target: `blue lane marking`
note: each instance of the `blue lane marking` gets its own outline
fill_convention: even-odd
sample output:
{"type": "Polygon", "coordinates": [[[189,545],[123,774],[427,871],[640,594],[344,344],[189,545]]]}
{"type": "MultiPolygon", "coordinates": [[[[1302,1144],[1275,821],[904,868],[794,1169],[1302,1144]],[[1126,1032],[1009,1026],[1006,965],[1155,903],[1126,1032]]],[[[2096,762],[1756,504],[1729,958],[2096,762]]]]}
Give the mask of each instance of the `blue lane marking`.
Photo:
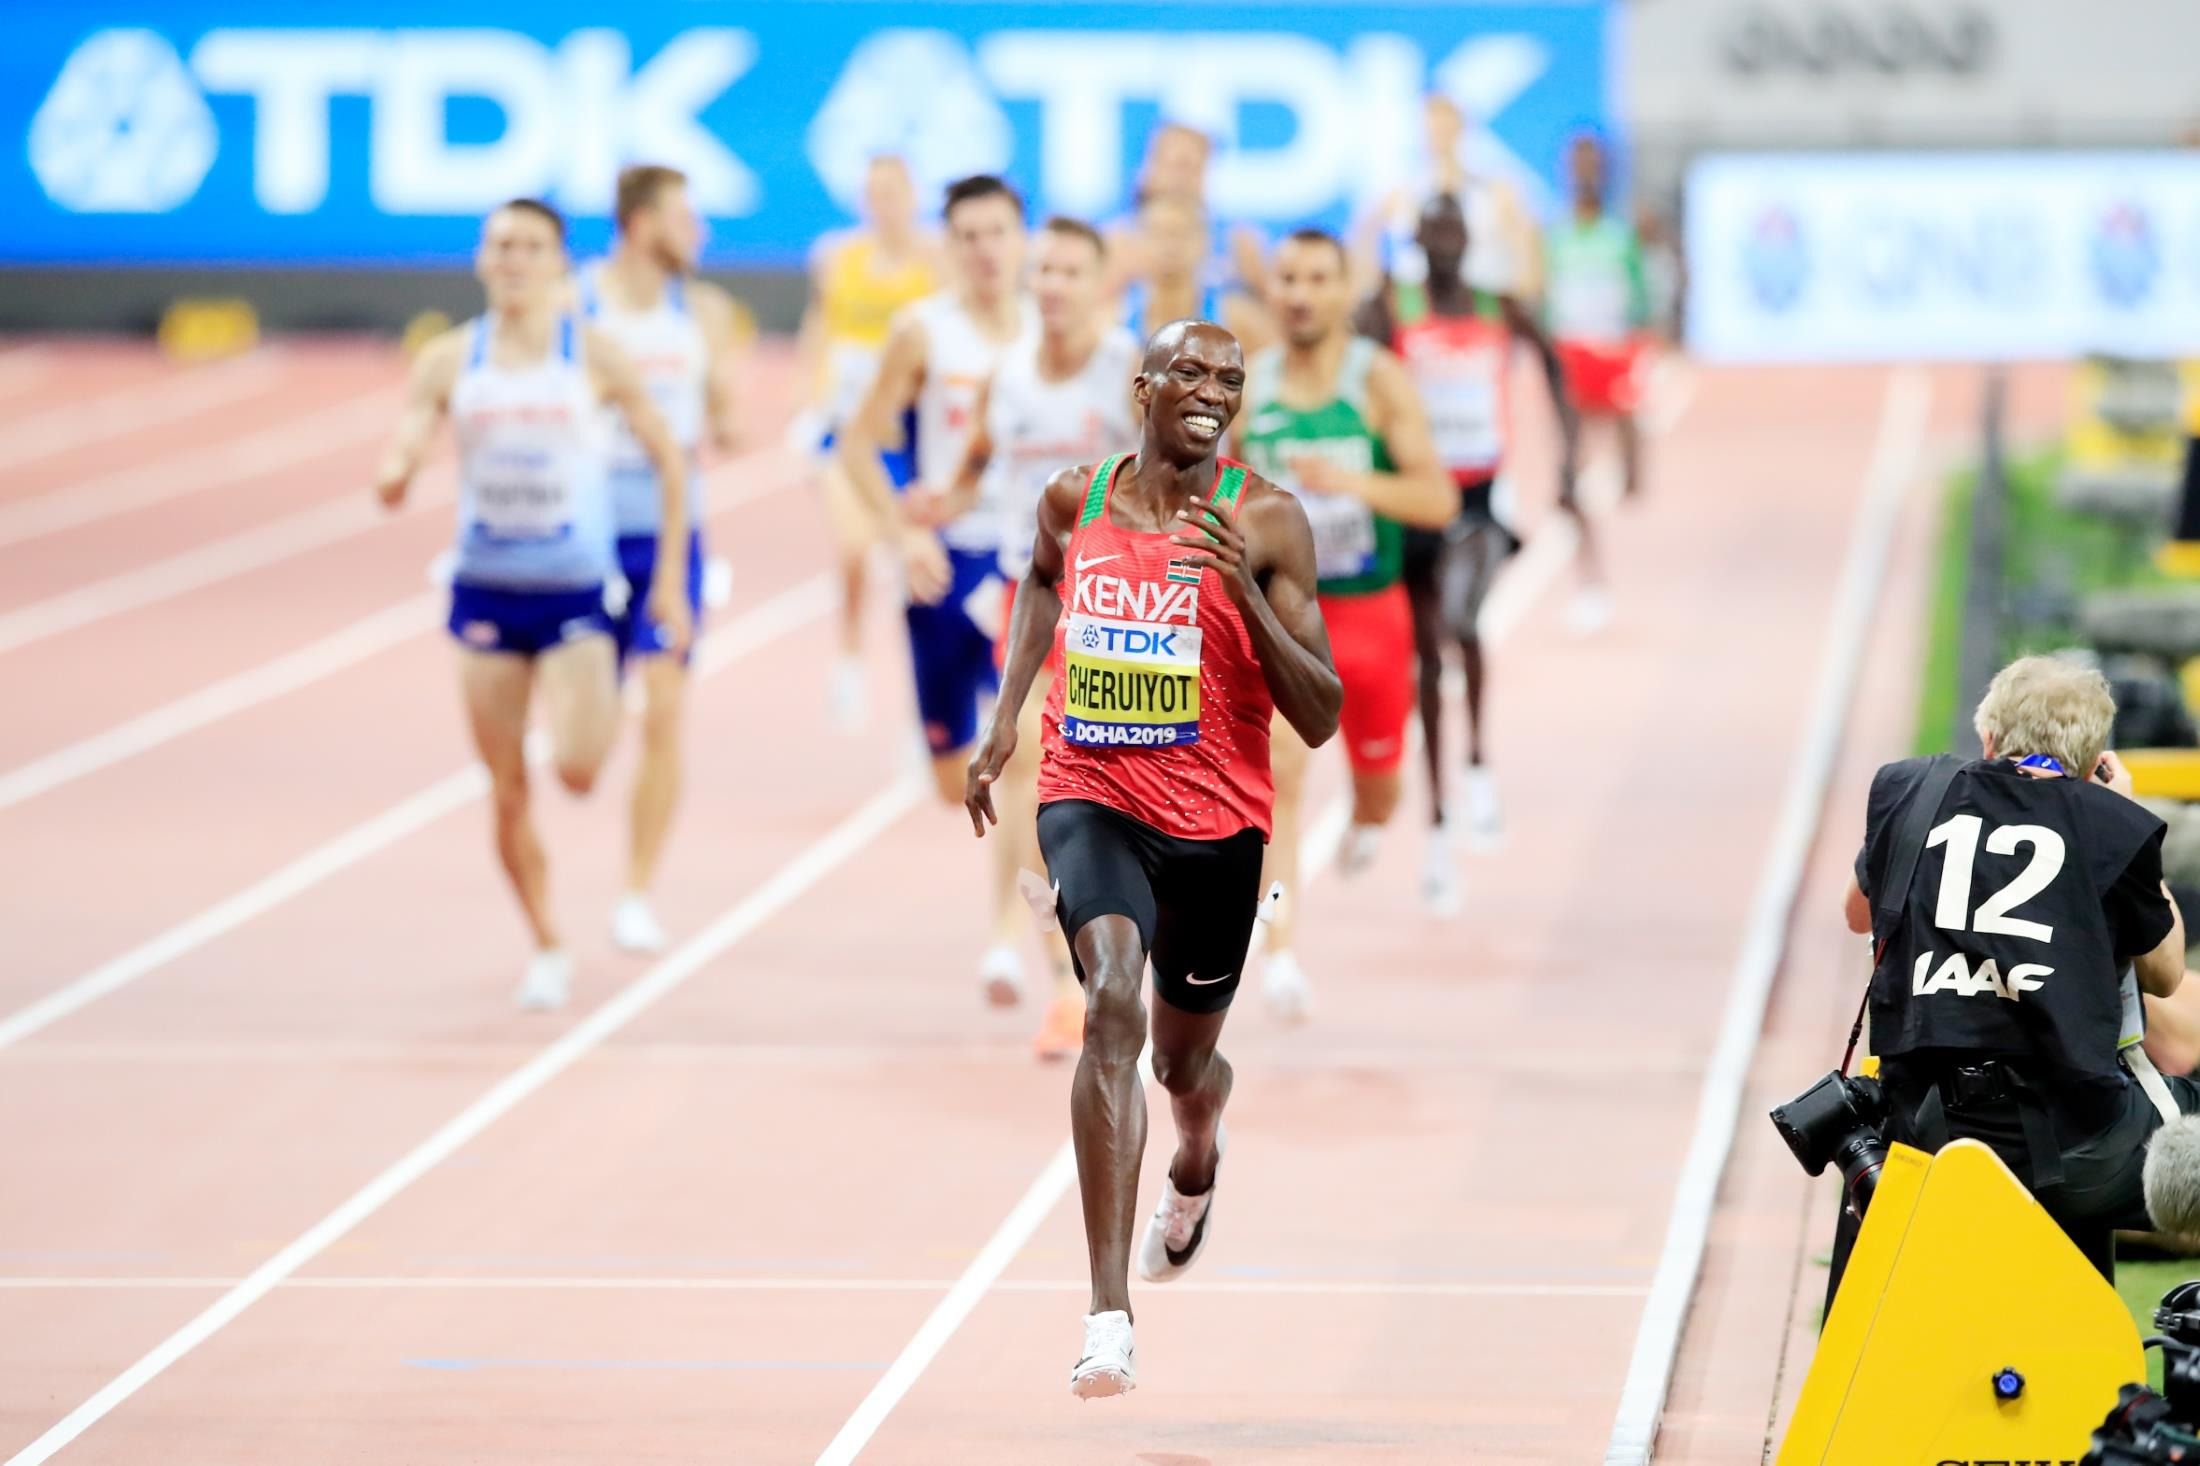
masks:
{"type": "Polygon", "coordinates": [[[496,1369],[619,1370],[652,1371],[871,1371],[884,1370],[890,1361],[722,1360],[536,1359],[481,1357],[420,1357],[402,1361],[408,1367],[449,1372],[467,1372],[496,1369]]]}

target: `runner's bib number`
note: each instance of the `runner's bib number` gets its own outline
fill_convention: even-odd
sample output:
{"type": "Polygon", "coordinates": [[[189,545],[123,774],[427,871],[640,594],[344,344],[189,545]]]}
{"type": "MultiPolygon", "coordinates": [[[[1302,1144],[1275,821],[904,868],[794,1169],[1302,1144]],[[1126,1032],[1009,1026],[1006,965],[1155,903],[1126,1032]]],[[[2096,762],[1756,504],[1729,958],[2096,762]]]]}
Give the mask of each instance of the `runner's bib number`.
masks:
{"type": "Polygon", "coordinates": [[[1475,467],[1497,462],[1502,452],[1502,431],[1497,373],[1502,370],[1502,354],[1493,351],[1478,351],[1418,376],[1438,457],[1448,468],[1475,467]]]}
{"type": "Polygon", "coordinates": [[[1342,495],[1300,494],[1315,546],[1317,578],[1324,581],[1349,579],[1369,574],[1375,567],[1378,551],[1375,521],[1371,510],[1362,501],[1342,495]]]}
{"type": "Polygon", "coordinates": [[[1064,639],[1064,687],[1062,737],[1066,743],[1089,747],[1169,747],[1199,742],[1201,630],[1184,624],[1115,620],[1080,613],[1070,616],[1064,639]]]}
{"type": "Polygon", "coordinates": [[[561,538],[573,532],[574,495],[559,455],[548,450],[504,449],[480,459],[473,490],[476,532],[490,539],[505,541],[541,541],[561,538]]]}

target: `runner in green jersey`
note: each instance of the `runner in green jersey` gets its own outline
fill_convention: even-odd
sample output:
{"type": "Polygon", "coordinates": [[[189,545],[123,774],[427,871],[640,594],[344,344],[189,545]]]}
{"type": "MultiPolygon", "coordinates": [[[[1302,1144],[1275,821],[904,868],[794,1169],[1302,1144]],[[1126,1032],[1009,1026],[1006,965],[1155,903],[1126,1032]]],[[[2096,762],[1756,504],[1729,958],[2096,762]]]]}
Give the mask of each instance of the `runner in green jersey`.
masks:
{"type": "MultiPolygon", "coordinates": [[[[1314,535],[1319,598],[1344,696],[1341,729],[1352,773],[1354,811],[1339,863],[1348,873],[1366,867],[1375,856],[1377,832],[1397,806],[1406,731],[1413,698],[1413,616],[1401,581],[1403,523],[1439,528],[1456,512],[1457,495],[1436,453],[1422,405],[1396,356],[1352,331],[1352,288],[1342,244],[1326,232],[1310,229],[1287,238],[1274,261],[1271,297],[1287,341],[1249,361],[1244,407],[1236,427],[1238,452],[1257,472],[1299,497],[1314,535]]],[[[1277,820],[1263,881],[1297,887],[1298,817],[1308,751],[1279,723],[1272,743],[1277,820]]],[[[1290,901],[1270,921],[1262,989],[1272,1008],[1288,1020],[1303,1017],[1308,987],[1293,954],[1290,901]]]]}
{"type": "Polygon", "coordinates": [[[1575,141],[1570,158],[1574,193],[1571,215],[1552,234],[1549,247],[1548,319],[1577,409],[1590,421],[1610,423],[1617,438],[1625,496],[1635,499],[1640,487],[1639,434],[1635,415],[1640,406],[1644,340],[1650,316],[1650,301],[1641,245],[1632,227],[1606,209],[1607,161],[1601,142],[1586,134],[1575,141]]]}

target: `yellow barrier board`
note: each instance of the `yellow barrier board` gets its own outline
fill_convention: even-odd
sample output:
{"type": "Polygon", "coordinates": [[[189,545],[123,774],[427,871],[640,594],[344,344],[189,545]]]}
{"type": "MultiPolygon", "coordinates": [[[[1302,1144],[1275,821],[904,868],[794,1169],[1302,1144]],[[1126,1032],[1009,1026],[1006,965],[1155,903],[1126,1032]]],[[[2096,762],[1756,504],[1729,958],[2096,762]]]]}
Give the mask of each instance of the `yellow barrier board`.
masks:
{"type": "Polygon", "coordinates": [[[259,336],[256,312],[248,302],[241,299],[184,299],[175,300],[162,315],[157,332],[157,343],[164,354],[177,361],[200,361],[240,354],[256,346],[259,336]]]}
{"type": "Polygon", "coordinates": [[[2144,796],[2191,801],[2200,799],[2200,749],[2134,749],[2118,753],[2131,772],[2135,793],[2144,796]]]}
{"type": "Polygon", "coordinates": [[[1778,1466],[1946,1466],[1950,1463],[2075,1462],[2125,1385],[2146,1378],[2141,1339],[2121,1300],[1991,1151],[1975,1141],[1956,1141],[1933,1157],[1904,1146],[1893,1146],[1777,1458],[1778,1466]]]}

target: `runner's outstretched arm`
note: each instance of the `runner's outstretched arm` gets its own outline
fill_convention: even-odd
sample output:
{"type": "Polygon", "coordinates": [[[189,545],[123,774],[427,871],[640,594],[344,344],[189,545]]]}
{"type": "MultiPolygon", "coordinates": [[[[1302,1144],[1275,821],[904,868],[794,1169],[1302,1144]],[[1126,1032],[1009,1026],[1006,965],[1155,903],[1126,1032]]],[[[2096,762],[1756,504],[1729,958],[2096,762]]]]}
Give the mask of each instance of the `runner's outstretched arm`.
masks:
{"type": "MultiPolygon", "coordinates": [[[[660,498],[658,538],[663,545],[686,546],[688,537],[688,462],[627,352],[607,334],[587,327],[583,340],[585,365],[600,397],[622,415],[651,462],[657,476],[660,498]]],[[[692,631],[685,589],[680,576],[658,575],[650,593],[648,612],[662,626],[665,649],[676,655],[685,650],[692,631]]]]}
{"type": "Polygon", "coordinates": [[[721,453],[731,454],[739,451],[744,439],[739,419],[738,390],[738,311],[732,295],[713,283],[696,281],[689,288],[705,340],[707,356],[705,405],[713,446],[721,453]]]}
{"type": "Polygon", "coordinates": [[[909,522],[902,513],[879,457],[881,446],[892,439],[903,412],[916,401],[925,381],[926,336],[920,321],[905,315],[895,323],[876,375],[860,408],[840,429],[836,445],[837,460],[877,526],[901,556],[911,595],[921,603],[936,603],[951,585],[951,569],[936,534],[929,528],[909,522]]]}
{"type": "Polygon", "coordinates": [[[1191,565],[1215,571],[1246,624],[1274,704],[1310,747],[1324,744],[1337,730],[1343,695],[1316,597],[1315,550],[1304,510],[1295,498],[1262,479],[1253,479],[1235,519],[1210,499],[1194,496],[1180,516],[1187,524],[1171,538],[1192,552],[1185,557],[1191,565]]]}
{"type": "Polygon", "coordinates": [[[467,347],[467,332],[455,328],[429,342],[413,361],[399,422],[374,478],[377,496],[386,508],[399,508],[446,414],[450,395],[467,347]]]}
{"type": "Polygon", "coordinates": [[[1573,503],[1579,456],[1579,420],[1566,385],[1563,368],[1552,340],[1534,313],[1526,308],[1516,296],[1500,296],[1501,308],[1510,329],[1534,349],[1547,381],[1561,434],[1561,501],[1570,507],[1573,503]]]}
{"type": "Polygon", "coordinates": [[[980,739],[966,774],[966,807],[973,821],[974,833],[982,838],[989,823],[998,824],[990,791],[1017,748],[1017,722],[1033,683],[1050,650],[1061,611],[1060,586],[1066,545],[1094,469],[1088,466],[1060,471],[1049,481],[1040,499],[1031,565],[1015,595],[1000,686],[990,721],[980,739]]]}
{"type": "Polygon", "coordinates": [[[918,522],[940,527],[967,512],[977,504],[982,480],[994,454],[988,422],[993,379],[990,374],[980,388],[972,409],[972,428],[969,442],[954,480],[937,495],[911,496],[907,503],[908,512],[918,522]]]}

